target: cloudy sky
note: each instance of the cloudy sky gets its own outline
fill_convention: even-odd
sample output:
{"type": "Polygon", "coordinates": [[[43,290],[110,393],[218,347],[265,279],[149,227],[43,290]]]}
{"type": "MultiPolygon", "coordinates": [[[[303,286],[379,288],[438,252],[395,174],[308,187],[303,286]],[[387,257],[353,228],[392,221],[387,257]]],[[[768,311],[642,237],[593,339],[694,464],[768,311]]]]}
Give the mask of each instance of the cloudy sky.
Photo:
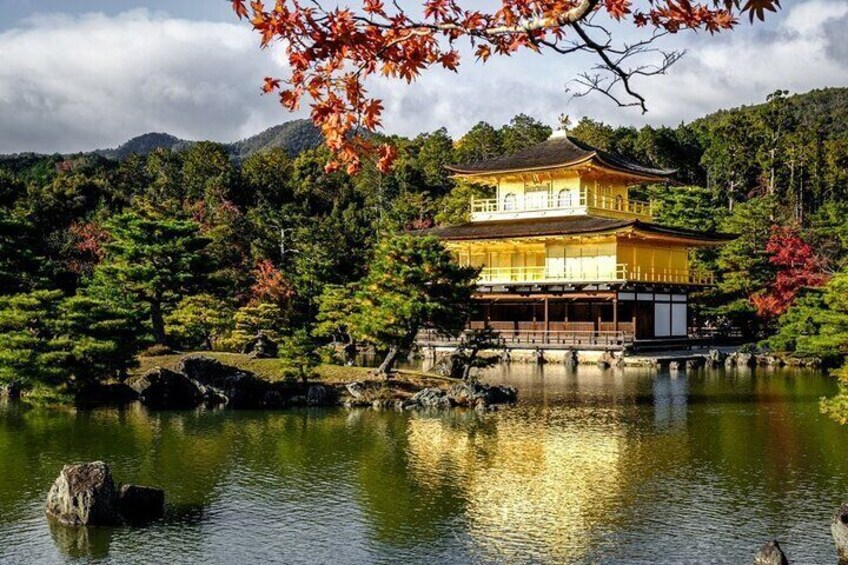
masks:
{"type": "MultiPolygon", "coordinates": [[[[185,138],[234,141],[291,118],[272,98],[258,94],[264,76],[285,74],[278,51],[259,51],[256,38],[246,25],[234,19],[225,0],[0,0],[0,153],[24,151],[72,151],[115,146],[135,135],[160,130],[185,138]]],[[[780,87],[796,93],[827,86],[848,86],[848,2],[844,0],[784,0],[784,10],[763,26],[743,25],[733,33],[712,37],[702,34],[680,34],[663,45],[688,51],[686,56],[664,76],[649,78],[636,85],[648,100],[649,113],[619,108],[598,94],[576,99],[565,91],[570,80],[593,63],[588,58],[527,54],[480,64],[467,57],[458,75],[444,71],[431,72],[414,84],[380,81],[369,86],[385,103],[384,127],[390,133],[413,134],[446,126],[452,134],[460,134],[482,119],[499,126],[521,111],[553,124],[559,114],[566,113],[575,119],[585,115],[615,124],[675,124],[723,107],[755,103],[780,87]]]]}

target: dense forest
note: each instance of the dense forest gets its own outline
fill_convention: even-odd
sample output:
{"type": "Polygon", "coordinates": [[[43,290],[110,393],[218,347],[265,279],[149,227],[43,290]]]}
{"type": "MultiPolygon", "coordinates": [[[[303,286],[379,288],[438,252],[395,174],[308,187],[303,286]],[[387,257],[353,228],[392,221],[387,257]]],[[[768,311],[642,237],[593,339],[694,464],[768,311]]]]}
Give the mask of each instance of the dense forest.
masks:
{"type": "MultiPolygon", "coordinates": [[[[329,156],[304,124],[281,126],[237,144],[186,142],[160,133],[115,150],[73,155],[23,155],[0,157],[0,379],[27,378],[33,382],[57,382],[70,372],[80,383],[123,374],[133,361],[127,354],[157,344],[182,349],[240,349],[261,329],[296,352],[346,332],[342,311],[350,301],[351,286],[366,277],[376,250],[394,235],[438,224],[464,221],[471,195],[485,189],[455,183],[444,166],[514,152],[549,137],[551,128],[522,114],[499,128],[482,121],[456,140],[440,129],[410,138],[392,136],[382,139],[396,146],[399,156],[390,174],[379,173],[372,164],[355,176],[324,170],[329,156]]],[[[653,166],[678,169],[676,184],[634,187],[635,197],[654,200],[657,223],[738,234],[739,238],[718,251],[703,252],[696,261],[716,273],[718,284],[704,295],[698,322],[740,330],[752,344],[795,354],[838,357],[848,349],[848,112],[848,89],[828,89],[792,96],[779,90],[760,105],[725,110],[677,127],[614,127],[585,117],[568,130],[571,137],[653,166]]]]}

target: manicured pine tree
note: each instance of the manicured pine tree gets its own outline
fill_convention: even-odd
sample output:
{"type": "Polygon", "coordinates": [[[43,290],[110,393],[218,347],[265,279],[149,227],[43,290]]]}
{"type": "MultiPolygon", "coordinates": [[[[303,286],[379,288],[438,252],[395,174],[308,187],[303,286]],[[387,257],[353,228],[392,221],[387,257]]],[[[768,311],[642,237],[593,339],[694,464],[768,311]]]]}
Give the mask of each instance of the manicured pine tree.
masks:
{"type": "Polygon", "coordinates": [[[471,297],[475,289],[478,269],[459,266],[441,242],[437,238],[408,235],[400,235],[383,240],[377,247],[368,272],[355,296],[355,307],[350,319],[351,332],[360,339],[374,343],[377,347],[386,350],[385,358],[377,370],[378,374],[388,375],[400,356],[410,351],[420,330],[427,327],[449,336],[458,336],[465,327],[470,313],[471,297]]]}
{"type": "Polygon", "coordinates": [[[165,317],[166,325],[166,333],[182,347],[191,348],[203,347],[207,350],[213,350],[217,342],[225,336],[232,328],[234,324],[233,318],[234,312],[229,303],[209,294],[200,294],[183,298],[172,312],[165,317]]]}
{"type": "Polygon", "coordinates": [[[59,308],[63,295],[61,291],[38,290],[33,292],[0,297],[0,382],[8,383],[16,381],[27,387],[40,383],[55,385],[62,381],[68,356],[66,349],[57,339],[57,321],[59,317],[59,308]]]}
{"type": "Polygon", "coordinates": [[[131,297],[135,305],[141,302],[149,317],[150,327],[154,341],[159,344],[164,344],[166,340],[164,317],[168,308],[203,282],[203,275],[210,269],[204,253],[208,240],[200,235],[198,223],[192,221],[172,219],[154,219],[130,211],[114,217],[106,225],[111,238],[106,247],[106,256],[95,272],[93,286],[98,291],[131,297]]]}

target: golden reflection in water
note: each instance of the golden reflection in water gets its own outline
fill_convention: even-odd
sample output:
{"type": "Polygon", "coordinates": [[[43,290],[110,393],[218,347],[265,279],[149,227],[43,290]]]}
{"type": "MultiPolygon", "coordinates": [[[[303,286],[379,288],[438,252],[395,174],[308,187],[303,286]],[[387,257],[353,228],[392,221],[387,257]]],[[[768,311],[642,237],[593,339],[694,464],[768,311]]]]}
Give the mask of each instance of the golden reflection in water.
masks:
{"type": "Polygon", "coordinates": [[[439,419],[412,418],[409,427],[410,465],[418,480],[425,481],[448,468],[458,471],[460,487],[466,500],[470,535],[494,557],[508,561],[526,557],[526,547],[537,547],[540,556],[572,560],[579,559],[588,552],[592,532],[608,513],[615,512],[621,490],[622,476],[620,464],[627,441],[618,422],[606,421],[600,427],[575,428],[567,433],[560,429],[502,414],[488,417],[497,418],[495,434],[470,436],[466,430],[449,426],[439,419]],[[524,547],[521,556],[513,553],[524,547]]]}

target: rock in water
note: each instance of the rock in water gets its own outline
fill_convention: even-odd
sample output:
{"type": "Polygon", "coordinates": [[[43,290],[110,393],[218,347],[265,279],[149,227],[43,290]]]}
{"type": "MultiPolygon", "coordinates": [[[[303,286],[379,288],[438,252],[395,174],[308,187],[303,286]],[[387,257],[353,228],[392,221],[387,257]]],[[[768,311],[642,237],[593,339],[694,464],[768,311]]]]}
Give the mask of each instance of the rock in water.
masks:
{"type": "Polygon", "coordinates": [[[193,355],[182,358],[177,367],[178,371],[200,386],[204,396],[204,400],[209,404],[215,404],[224,403],[233,408],[260,408],[264,406],[271,385],[252,374],[224,364],[213,358],[200,355],[193,355]]]}
{"type": "Polygon", "coordinates": [[[148,406],[159,409],[175,409],[196,408],[203,400],[204,393],[193,380],[183,374],[174,372],[167,369],[157,367],[150,370],[142,376],[132,379],[127,384],[138,394],[141,401],[148,406]]]}
{"type": "Polygon", "coordinates": [[[46,509],[47,514],[61,523],[74,526],[91,525],[116,525],[122,522],[117,506],[117,492],[108,466],[102,461],[64,466],[59,476],[55,481],[48,494],[46,509]]]}
{"type": "Polygon", "coordinates": [[[163,490],[155,488],[135,485],[121,485],[118,495],[118,505],[119,513],[124,520],[130,523],[142,523],[152,521],[161,517],[164,513],[165,494],[163,490]]]}
{"type": "Polygon", "coordinates": [[[709,351],[707,357],[706,361],[708,366],[713,368],[723,366],[725,362],[726,358],[726,354],[718,350],[713,349],[709,351]]]}
{"type": "Polygon", "coordinates": [[[831,523],[831,531],[836,547],[840,563],[848,563],[848,503],[843,503],[839,510],[835,514],[831,523]]]}
{"type": "Polygon", "coordinates": [[[448,390],[447,396],[451,403],[456,405],[474,407],[482,402],[485,405],[514,403],[517,399],[517,391],[514,387],[499,385],[491,386],[479,383],[457,383],[448,390]]]}
{"type": "Polygon", "coordinates": [[[788,565],[788,561],[785,555],[781,549],[777,540],[773,540],[763,545],[756,554],[754,560],[754,565],[788,565]]]}
{"type": "Polygon", "coordinates": [[[428,408],[451,408],[451,402],[445,392],[437,388],[433,387],[431,388],[425,388],[417,392],[410,400],[421,407],[428,408]]]}
{"type": "Polygon", "coordinates": [[[55,481],[48,494],[46,508],[46,513],[61,524],[73,526],[114,526],[126,523],[143,523],[157,519],[163,515],[165,495],[163,491],[155,488],[133,485],[123,485],[116,489],[108,464],[101,461],[64,466],[59,476],[55,481]]]}

